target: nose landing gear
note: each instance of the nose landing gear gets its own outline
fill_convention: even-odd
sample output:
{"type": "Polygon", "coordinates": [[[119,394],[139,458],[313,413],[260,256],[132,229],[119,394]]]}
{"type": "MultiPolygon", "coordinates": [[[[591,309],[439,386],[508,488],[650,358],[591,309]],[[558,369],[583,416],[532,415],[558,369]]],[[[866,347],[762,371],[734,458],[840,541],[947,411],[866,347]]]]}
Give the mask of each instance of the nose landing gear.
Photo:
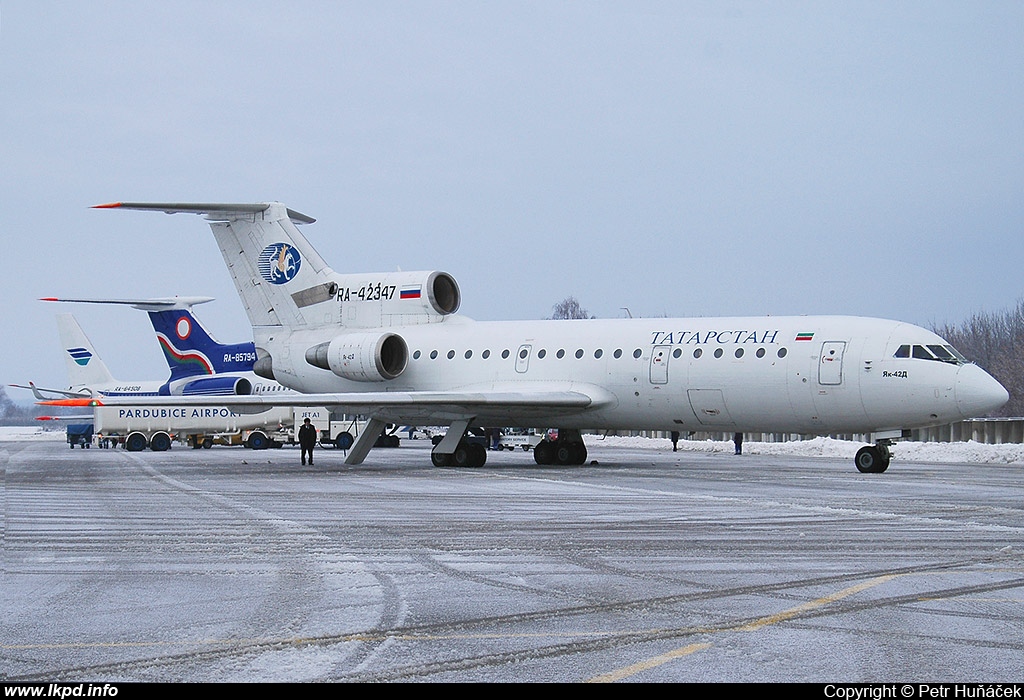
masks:
{"type": "Polygon", "coordinates": [[[892,443],[888,440],[878,441],[876,445],[862,447],[857,453],[855,459],[855,464],[858,470],[863,473],[880,473],[885,472],[889,465],[891,457],[889,446],[892,443]]]}

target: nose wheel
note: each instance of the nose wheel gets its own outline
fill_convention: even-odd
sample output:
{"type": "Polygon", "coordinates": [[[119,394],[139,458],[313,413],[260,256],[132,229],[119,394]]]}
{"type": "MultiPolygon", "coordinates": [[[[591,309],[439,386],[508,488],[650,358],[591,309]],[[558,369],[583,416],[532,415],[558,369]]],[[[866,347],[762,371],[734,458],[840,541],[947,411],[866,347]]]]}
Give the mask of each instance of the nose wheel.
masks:
{"type": "Polygon", "coordinates": [[[861,448],[857,453],[855,459],[855,464],[858,470],[863,473],[880,473],[885,472],[889,465],[891,457],[888,444],[884,443],[880,443],[873,446],[866,446],[861,448]]]}

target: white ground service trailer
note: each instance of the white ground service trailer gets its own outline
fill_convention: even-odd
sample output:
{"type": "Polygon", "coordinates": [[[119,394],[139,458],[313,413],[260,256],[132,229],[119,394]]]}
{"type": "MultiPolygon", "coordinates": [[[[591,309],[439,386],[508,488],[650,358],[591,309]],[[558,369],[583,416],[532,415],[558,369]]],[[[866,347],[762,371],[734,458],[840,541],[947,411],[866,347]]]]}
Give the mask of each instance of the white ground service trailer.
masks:
{"type": "Polygon", "coordinates": [[[263,449],[291,440],[297,415],[314,409],[273,408],[256,414],[238,414],[226,407],[138,406],[134,407],[98,406],[94,408],[94,433],[107,437],[118,437],[128,451],[140,451],[148,448],[154,451],[164,451],[170,448],[174,438],[187,439],[193,447],[209,447],[216,441],[245,445],[254,449],[263,449]]]}

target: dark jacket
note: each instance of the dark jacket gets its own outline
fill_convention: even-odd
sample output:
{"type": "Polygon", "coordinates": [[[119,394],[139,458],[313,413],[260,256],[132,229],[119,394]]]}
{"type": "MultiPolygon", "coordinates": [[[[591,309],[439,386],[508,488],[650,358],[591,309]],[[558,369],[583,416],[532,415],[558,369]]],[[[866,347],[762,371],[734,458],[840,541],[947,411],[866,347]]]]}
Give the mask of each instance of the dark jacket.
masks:
{"type": "Polygon", "coordinates": [[[317,438],[317,432],[315,427],[311,424],[304,424],[299,428],[298,435],[298,440],[301,447],[311,448],[316,444],[317,438]]]}

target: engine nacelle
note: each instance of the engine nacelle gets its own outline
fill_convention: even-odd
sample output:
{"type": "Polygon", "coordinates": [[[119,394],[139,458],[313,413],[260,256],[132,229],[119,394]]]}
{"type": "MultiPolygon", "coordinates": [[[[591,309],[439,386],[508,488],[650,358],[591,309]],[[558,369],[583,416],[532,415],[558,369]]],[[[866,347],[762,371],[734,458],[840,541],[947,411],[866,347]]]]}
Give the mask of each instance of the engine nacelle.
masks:
{"type": "Polygon", "coordinates": [[[274,381],[276,380],[273,369],[273,360],[271,355],[265,350],[261,348],[256,348],[257,355],[257,359],[253,366],[253,373],[260,377],[274,381]]]}
{"type": "Polygon", "coordinates": [[[452,276],[444,272],[431,272],[422,287],[426,290],[427,302],[438,315],[446,315],[455,313],[461,305],[461,293],[456,281],[452,276]]]}
{"type": "Polygon", "coordinates": [[[313,306],[314,300],[335,299],[340,316],[338,322],[346,328],[380,328],[436,322],[457,311],[461,303],[461,292],[455,279],[448,273],[436,271],[400,272],[337,275],[325,289],[304,290],[293,295],[299,305],[313,306]]]}
{"type": "Polygon", "coordinates": [[[193,380],[178,387],[171,392],[185,396],[234,395],[250,395],[252,391],[252,383],[244,377],[224,377],[214,376],[193,380]]]}
{"type": "Polygon", "coordinates": [[[409,353],[407,344],[401,336],[393,333],[370,332],[364,333],[355,332],[339,335],[329,342],[310,347],[305,354],[305,359],[309,364],[322,369],[326,369],[345,379],[363,382],[375,382],[391,380],[401,375],[407,366],[409,353]]]}

